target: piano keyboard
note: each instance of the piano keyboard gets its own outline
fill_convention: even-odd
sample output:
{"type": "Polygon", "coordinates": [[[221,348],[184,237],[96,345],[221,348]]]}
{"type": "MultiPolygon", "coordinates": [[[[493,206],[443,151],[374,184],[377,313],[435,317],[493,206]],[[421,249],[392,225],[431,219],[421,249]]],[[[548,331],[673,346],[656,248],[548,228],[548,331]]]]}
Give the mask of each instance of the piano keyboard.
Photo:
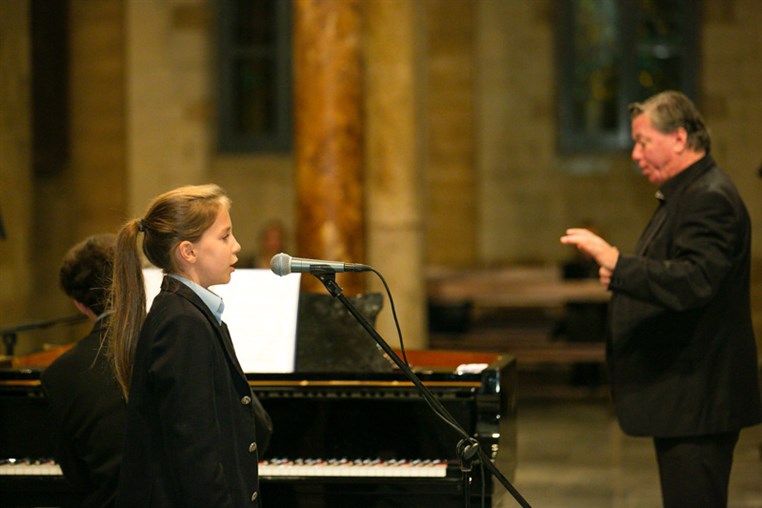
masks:
{"type": "MultiPolygon", "coordinates": [[[[348,459],[272,459],[259,463],[259,477],[286,478],[284,477],[373,477],[422,478],[442,478],[447,476],[447,462],[435,460],[412,460],[348,459]]],[[[55,461],[44,459],[0,459],[0,476],[62,476],[61,468],[55,461]]]]}
{"type": "Polygon", "coordinates": [[[431,460],[395,460],[363,459],[352,460],[344,459],[300,459],[296,460],[284,459],[273,459],[259,463],[259,477],[372,477],[421,478],[446,477],[447,471],[447,462],[431,460]]]}
{"type": "Polygon", "coordinates": [[[62,476],[62,471],[60,467],[55,461],[48,459],[17,459],[9,458],[0,460],[0,476],[62,476]]]}

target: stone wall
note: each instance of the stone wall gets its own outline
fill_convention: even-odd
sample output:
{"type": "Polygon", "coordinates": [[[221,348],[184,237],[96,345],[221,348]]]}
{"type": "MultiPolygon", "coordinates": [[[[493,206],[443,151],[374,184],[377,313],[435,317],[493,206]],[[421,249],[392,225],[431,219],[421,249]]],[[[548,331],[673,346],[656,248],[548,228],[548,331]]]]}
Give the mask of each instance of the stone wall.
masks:
{"type": "MultiPolygon", "coordinates": [[[[87,234],[117,228],[125,219],[142,213],[150,197],[177,185],[213,181],[225,187],[232,197],[235,233],[243,247],[242,257],[253,256],[260,227],[273,218],[281,218],[289,228],[289,247],[293,247],[295,212],[292,154],[226,155],[217,153],[215,142],[215,8],[210,0],[117,0],[106,2],[71,0],[71,161],[60,175],[34,177],[29,153],[28,64],[27,1],[0,2],[2,122],[0,126],[0,210],[11,239],[0,241],[0,327],[24,319],[52,318],[72,310],[54,282],[58,261],[67,247],[87,234]]],[[[409,179],[422,206],[418,239],[408,238],[409,230],[390,231],[390,221],[369,222],[368,238],[403,238],[407,246],[419,244],[424,265],[452,267],[526,263],[554,265],[571,253],[557,242],[564,229],[590,220],[622,250],[630,250],[653,208],[653,190],[633,168],[627,153],[616,156],[565,157],[555,152],[554,0],[426,0],[423,8],[405,10],[419,28],[417,70],[399,67],[414,78],[416,104],[411,111],[421,115],[415,141],[419,156],[413,156],[421,178],[409,179]]],[[[701,105],[713,135],[715,157],[736,180],[754,218],[754,259],[762,259],[762,185],[756,172],[762,161],[757,141],[762,138],[762,63],[755,54],[762,45],[762,13],[756,0],[703,0],[701,105]]],[[[386,276],[405,277],[392,266],[386,276]]],[[[753,306],[762,309],[758,289],[753,306]]],[[[375,218],[385,213],[374,204],[375,218]]],[[[373,60],[368,60],[366,72],[373,72],[373,60]]],[[[367,186],[384,184],[368,179],[367,186]]]]}
{"type": "Polygon", "coordinates": [[[7,326],[14,322],[14,318],[27,316],[27,307],[32,290],[31,279],[35,268],[32,262],[30,239],[32,235],[32,196],[30,98],[30,40],[28,26],[29,5],[26,1],[0,2],[0,87],[0,209],[6,238],[0,241],[0,327],[7,326]]]}

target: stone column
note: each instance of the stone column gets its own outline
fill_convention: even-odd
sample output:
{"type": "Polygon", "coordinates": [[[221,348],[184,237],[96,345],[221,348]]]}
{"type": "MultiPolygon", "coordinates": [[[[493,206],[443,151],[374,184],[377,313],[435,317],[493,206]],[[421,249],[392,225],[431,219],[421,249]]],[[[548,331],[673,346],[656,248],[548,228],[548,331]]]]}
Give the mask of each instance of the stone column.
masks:
{"type": "MultiPolygon", "coordinates": [[[[425,6],[422,2],[403,0],[367,0],[363,2],[365,25],[365,55],[367,66],[365,97],[366,117],[368,246],[370,263],[384,275],[392,292],[406,348],[423,350],[428,342],[426,322],[422,211],[424,199],[421,156],[422,141],[418,91],[422,83],[419,74],[419,38],[424,34],[425,6]]],[[[378,332],[393,346],[398,346],[397,334],[388,307],[377,323],[378,332]]],[[[381,284],[372,279],[374,292],[383,290],[381,284]]]]}
{"type": "MultiPolygon", "coordinates": [[[[297,202],[297,256],[302,257],[365,263],[363,183],[362,77],[361,70],[361,17],[359,0],[294,0],[295,163],[297,202]]],[[[336,277],[347,296],[363,291],[366,274],[345,274],[336,277]]],[[[302,289],[309,291],[325,291],[321,283],[311,276],[305,276],[302,289]]]]}
{"type": "Polygon", "coordinates": [[[479,59],[474,51],[474,18],[477,7],[502,5],[513,2],[479,2],[436,0],[426,0],[427,24],[426,84],[427,91],[425,109],[427,143],[426,148],[426,187],[428,192],[426,210],[426,238],[427,244],[426,261],[429,266],[464,267],[474,266],[478,259],[477,242],[480,222],[477,213],[475,131],[474,121],[475,61],[479,59]]]}
{"type": "MultiPolygon", "coordinates": [[[[126,68],[128,72],[125,79],[127,148],[128,155],[127,170],[128,218],[142,214],[150,201],[159,194],[181,185],[209,182],[206,171],[212,156],[209,152],[208,109],[211,82],[208,74],[212,68],[208,59],[208,32],[206,8],[213,11],[214,2],[195,0],[179,2],[124,0],[126,68]]],[[[234,217],[237,201],[234,196],[234,217]]]]}
{"type": "Polygon", "coordinates": [[[123,223],[127,207],[126,170],[127,163],[126,102],[125,84],[127,70],[125,44],[125,6],[123,1],[93,2],[86,0],[70,0],[69,42],[70,46],[70,120],[71,144],[70,176],[76,199],[76,240],[92,234],[116,231],[123,223]]]}

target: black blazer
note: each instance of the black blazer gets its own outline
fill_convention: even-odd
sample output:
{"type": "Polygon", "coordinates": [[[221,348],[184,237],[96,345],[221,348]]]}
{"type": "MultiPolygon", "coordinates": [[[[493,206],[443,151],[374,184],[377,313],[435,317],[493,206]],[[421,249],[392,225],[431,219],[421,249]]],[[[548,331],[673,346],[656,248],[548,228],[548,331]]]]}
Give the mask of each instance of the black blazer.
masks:
{"type": "Polygon", "coordinates": [[[126,418],[126,407],[106,353],[105,345],[101,350],[101,335],[105,327],[104,320],[99,320],[88,335],[56,360],[42,373],[41,380],[50,409],[52,433],[56,456],[66,478],[82,494],[81,507],[113,507],[121,460],[126,418]]]}
{"type": "Polygon", "coordinates": [[[258,457],[268,443],[271,430],[270,419],[253,394],[237,360],[226,325],[219,325],[212,313],[199,297],[183,283],[165,276],[160,292],[154,300],[141,332],[137,348],[129,397],[127,434],[117,502],[120,507],[242,507],[260,506],[258,476],[258,457]]]}
{"type": "Polygon", "coordinates": [[[615,408],[623,430],[629,434],[662,437],[698,435],[734,431],[760,422],[762,418],[757,368],[757,354],[750,309],[750,264],[751,232],[749,215],[733,183],[710,157],[706,156],[662,185],[663,201],[639,241],[635,255],[620,257],[612,276],[611,331],[607,349],[615,408]]]}

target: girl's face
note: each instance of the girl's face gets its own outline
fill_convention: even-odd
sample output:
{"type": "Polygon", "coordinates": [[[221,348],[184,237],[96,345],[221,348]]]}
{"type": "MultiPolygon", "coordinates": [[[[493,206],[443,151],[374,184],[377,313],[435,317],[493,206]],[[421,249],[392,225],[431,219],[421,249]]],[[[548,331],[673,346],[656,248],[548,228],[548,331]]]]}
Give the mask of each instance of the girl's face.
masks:
{"type": "Polygon", "coordinates": [[[238,261],[237,254],[241,249],[232,232],[232,223],[228,209],[224,206],[220,206],[215,222],[207,229],[199,240],[193,244],[196,257],[196,262],[194,266],[194,271],[197,278],[196,282],[204,288],[214,285],[229,283],[234,268],[234,264],[238,261]]]}

